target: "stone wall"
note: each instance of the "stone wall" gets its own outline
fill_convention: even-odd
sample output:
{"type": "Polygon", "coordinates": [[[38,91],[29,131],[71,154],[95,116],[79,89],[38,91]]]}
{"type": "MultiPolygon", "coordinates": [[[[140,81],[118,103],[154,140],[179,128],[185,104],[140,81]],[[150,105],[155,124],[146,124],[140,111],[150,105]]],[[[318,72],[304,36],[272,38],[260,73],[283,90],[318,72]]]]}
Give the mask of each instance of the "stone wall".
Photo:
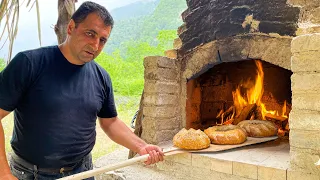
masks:
{"type": "MultiPolygon", "coordinates": [[[[179,38],[174,43],[176,50],[167,51],[167,57],[147,57],[144,62],[145,68],[145,80],[143,112],[144,118],[142,122],[143,131],[141,137],[150,143],[157,144],[171,139],[177,131],[186,126],[186,109],[187,89],[186,85],[188,80],[196,77],[215,65],[224,62],[231,62],[250,59],[260,59],[294,72],[291,78],[292,84],[292,109],[289,117],[290,131],[290,167],[281,179],[295,180],[299,179],[310,180],[320,180],[320,169],[313,164],[320,159],[320,85],[320,0],[269,0],[240,0],[236,1],[214,0],[187,0],[188,8],[183,14],[185,24],[178,29],[179,38]],[[274,9],[268,7],[272,2],[277,3],[274,9]],[[253,7],[259,6],[261,11],[255,12],[253,7]],[[214,18],[220,18],[219,24],[214,18]],[[270,24],[264,28],[263,24],[270,24]],[[253,6],[253,2],[258,3],[253,6]],[[213,11],[213,7],[218,9],[213,11]]],[[[170,160],[160,164],[158,168],[162,170],[174,168],[172,173],[183,173],[191,179],[198,179],[192,173],[204,176],[212,173],[221,179],[238,179],[235,175],[222,172],[214,172],[209,168],[193,166],[192,159],[181,158],[176,161],[170,160]]],[[[253,173],[242,179],[258,179],[249,176],[253,173]]],[[[198,158],[196,164],[201,162],[198,158]]]]}
{"type": "Polygon", "coordinates": [[[299,16],[299,27],[296,34],[299,36],[294,38],[291,44],[291,50],[293,55],[291,59],[291,68],[294,74],[291,79],[292,83],[292,110],[289,117],[290,131],[290,168],[288,171],[288,179],[293,180],[301,178],[302,179],[318,180],[320,176],[320,169],[313,164],[318,161],[320,157],[320,141],[319,137],[320,129],[320,97],[319,93],[320,85],[320,67],[319,63],[320,55],[320,0],[288,0],[288,3],[301,8],[301,12],[299,16]]]}
{"type": "Polygon", "coordinates": [[[143,130],[141,136],[143,139],[149,143],[157,144],[161,142],[167,141],[172,139],[173,135],[177,133],[177,131],[181,129],[181,121],[179,117],[180,112],[178,104],[178,96],[180,93],[180,64],[178,60],[165,57],[155,56],[145,57],[144,63],[145,69],[145,85],[144,92],[143,113],[142,128],[143,130]]]}
{"type": "Polygon", "coordinates": [[[288,3],[301,9],[299,17],[299,21],[298,25],[299,27],[297,30],[296,34],[299,35],[314,33],[320,32],[320,1],[318,0],[288,0],[288,3]]]}
{"type": "Polygon", "coordinates": [[[316,34],[303,35],[293,39],[291,49],[293,54],[292,59],[292,70],[294,74],[291,79],[292,81],[292,91],[293,95],[292,100],[292,106],[293,108],[291,112],[289,121],[290,125],[290,152],[291,164],[290,171],[288,172],[290,179],[296,179],[296,174],[304,174],[299,176],[306,176],[302,179],[319,179],[320,175],[320,169],[313,164],[318,161],[320,157],[320,77],[320,33],[316,34]]]}
{"type": "Polygon", "coordinates": [[[286,37],[276,36],[258,33],[249,33],[251,34],[240,35],[210,42],[198,47],[193,51],[187,54],[181,60],[158,56],[146,58],[144,63],[145,69],[144,108],[143,107],[144,118],[142,122],[143,128],[142,138],[151,143],[158,144],[167,140],[171,140],[176,132],[183,127],[186,127],[186,112],[187,86],[187,80],[195,77],[201,74],[214,65],[224,62],[233,62],[241,60],[256,59],[260,59],[288,70],[291,70],[290,60],[291,56],[290,45],[292,38],[286,37]]]}
{"type": "Polygon", "coordinates": [[[271,33],[277,33],[281,35],[287,35],[294,36],[297,28],[297,24],[299,16],[299,8],[288,5],[285,0],[187,0],[188,9],[182,14],[185,24],[179,31],[179,35],[183,43],[181,50],[182,52],[192,49],[201,44],[207,43],[217,39],[221,39],[239,34],[254,32],[271,33]]]}
{"type": "Polygon", "coordinates": [[[288,0],[288,3],[294,6],[300,7],[301,8],[301,12],[299,16],[299,22],[309,22],[313,24],[320,24],[320,1],[318,0],[288,0]]]}

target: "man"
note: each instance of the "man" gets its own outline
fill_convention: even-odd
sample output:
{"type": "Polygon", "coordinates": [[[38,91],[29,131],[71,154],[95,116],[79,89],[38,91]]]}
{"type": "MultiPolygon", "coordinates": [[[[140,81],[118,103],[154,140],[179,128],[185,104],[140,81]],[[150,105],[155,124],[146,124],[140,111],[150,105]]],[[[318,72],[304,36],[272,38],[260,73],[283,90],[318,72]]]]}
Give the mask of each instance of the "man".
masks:
{"type": "Polygon", "coordinates": [[[150,154],[146,164],[151,164],[163,160],[163,151],[157,146],[148,144],[136,136],[117,116],[110,77],[107,72],[92,60],[98,56],[107,41],[113,25],[113,19],[105,8],[93,2],[84,2],[72,17],[67,29],[68,36],[65,42],[58,46],[52,46],[24,52],[17,54],[6,68],[0,73],[0,121],[13,110],[15,117],[14,131],[11,143],[14,152],[9,168],[4,149],[4,137],[3,128],[0,122],[0,180],[23,179],[55,179],[92,169],[92,163],[90,153],[94,145],[96,133],[95,128],[97,116],[101,127],[108,136],[114,141],[140,154],[150,154]]]}

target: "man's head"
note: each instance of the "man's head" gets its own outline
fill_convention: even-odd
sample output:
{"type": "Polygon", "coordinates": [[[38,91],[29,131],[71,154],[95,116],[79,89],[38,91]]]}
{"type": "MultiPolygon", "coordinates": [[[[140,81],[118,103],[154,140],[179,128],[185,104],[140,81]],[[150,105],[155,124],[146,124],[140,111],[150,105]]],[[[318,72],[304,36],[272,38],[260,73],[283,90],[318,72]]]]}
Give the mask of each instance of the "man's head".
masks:
{"type": "Polygon", "coordinates": [[[67,32],[68,36],[66,41],[64,44],[64,54],[69,61],[74,64],[83,64],[89,62],[98,56],[104,47],[111,32],[113,24],[113,19],[107,10],[102,6],[98,4],[91,2],[86,2],[81,5],[73,15],[68,25],[67,32]]]}
{"type": "Polygon", "coordinates": [[[112,29],[114,22],[112,17],[106,8],[98,4],[93,2],[87,1],[88,2],[84,2],[75,12],[72,16],[71,19],[75,22],[76,26],[80,23],[84,21],[88,15],[92,13],[96,13],[103,21],[106,26],[111,26],[112,29]]]}

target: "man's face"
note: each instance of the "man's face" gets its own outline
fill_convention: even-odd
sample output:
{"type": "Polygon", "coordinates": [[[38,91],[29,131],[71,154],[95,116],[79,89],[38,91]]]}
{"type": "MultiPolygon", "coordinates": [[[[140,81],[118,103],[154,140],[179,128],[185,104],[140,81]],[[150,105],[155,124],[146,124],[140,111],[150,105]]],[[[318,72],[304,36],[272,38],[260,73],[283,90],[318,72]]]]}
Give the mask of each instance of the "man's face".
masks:
{"type": "Polygon", "coordinates": [[[69,43],[70,47],[70,52],[72,57],[72,61],[77,64],[83,64],[89,62],[98,56],[104,47],[111,32],[111,26],[106,26],[101,18],[95,13],[90,13],[83,22],[79,23],[76,28],[74,21],[72,19],[68,26],[69,43]]]}

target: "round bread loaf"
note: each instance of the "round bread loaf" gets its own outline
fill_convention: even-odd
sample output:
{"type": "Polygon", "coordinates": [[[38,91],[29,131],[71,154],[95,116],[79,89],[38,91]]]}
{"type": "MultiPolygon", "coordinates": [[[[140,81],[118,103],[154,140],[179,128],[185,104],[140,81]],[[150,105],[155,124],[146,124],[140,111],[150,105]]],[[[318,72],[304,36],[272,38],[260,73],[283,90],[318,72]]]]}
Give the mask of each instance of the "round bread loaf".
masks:
{"type": "Polygon", "coordinates": [[[203,132],[200,130],[196,130],[192,128],[191,127],[188,131],[184,128],[178,132],[174,137],[173,140],[173,144],[177,147],[184,149],[193,150],[203,149],[209,147],[210,145],[210,140],[208,136],[203,132]]]}
{"type": "Polygon", "coordinates": [[[277,135],[278,129],[278,128],[275,123],[271,122],[273,121],[263,120],[244,120],[246,121],[242,121],[237,125],[243,128],[247,133],[249,137],[266,137],[273,136],[277,135]]]}
{"type": "Polygon", "coordinates": [[[214,126],[204,130],[205,134],[207,134],[213,144],[222,144],[227,145],[240,144],[247,140],[247,136],[245,130],[244,130],[238,126],[234,125],[223,125],[221,126],[214,126]]]}

